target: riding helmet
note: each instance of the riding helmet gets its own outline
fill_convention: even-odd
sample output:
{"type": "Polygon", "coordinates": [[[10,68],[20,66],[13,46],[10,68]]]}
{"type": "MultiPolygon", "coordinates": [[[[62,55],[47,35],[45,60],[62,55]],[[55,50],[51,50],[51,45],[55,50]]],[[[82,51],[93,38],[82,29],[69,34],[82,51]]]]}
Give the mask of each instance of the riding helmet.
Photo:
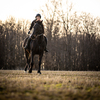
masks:
{"type": "Polygon", "coordinates": [[[34,17],[36,18],[38,15],[41,19],[41,16],[42,15],[38,14],[34,17]]]}

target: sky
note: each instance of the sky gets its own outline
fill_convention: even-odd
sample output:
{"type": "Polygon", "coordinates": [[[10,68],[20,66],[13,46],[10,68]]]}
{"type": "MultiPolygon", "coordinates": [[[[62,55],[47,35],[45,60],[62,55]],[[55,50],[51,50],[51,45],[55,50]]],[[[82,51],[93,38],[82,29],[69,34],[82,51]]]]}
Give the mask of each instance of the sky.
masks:
{"type": "MultiPolygon", "coordinates": [[[[0,20],[4,20],[3,21],[7,19],[10,16],[12,16],[16,18],[23,19],[27,19],[31,21],[33,20],[36,14],[42,12],[38,9],[41,7],[46,5],[44,4],[49,0],[0,0],[0,20]]],[[[99,16],[100,18],[100,0],[70,0],[73,4],[74,5],[73,10],[79,12],[83,11],[89,13],[90,13],[94,16],[97,17],[95,16],[99,16]]]]}
{"type": "Polygon", "coordinates": [[[75,6],[75,10],[79,12],[83,11],[89,13],[90,13],[94,16],[97,17],[95,16],[99,16],[100,18],[100,11],[99,13],[100,5],[100,0],[71,0],[74,2],[75,6]]]}

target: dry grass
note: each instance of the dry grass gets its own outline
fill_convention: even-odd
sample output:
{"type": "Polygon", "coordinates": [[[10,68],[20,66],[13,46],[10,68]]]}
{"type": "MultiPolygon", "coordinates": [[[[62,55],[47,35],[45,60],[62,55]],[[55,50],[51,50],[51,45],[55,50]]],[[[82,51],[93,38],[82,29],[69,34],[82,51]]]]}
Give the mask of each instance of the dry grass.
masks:
{"type": "Polygon", "coordinates": [[[36,70],[31,73],[33,74],[25,73],[23,72],[25,71],[15,70],[1,70],[0,73],[0,100],[100,100],[100,72],[92,72],[86,71],[88,72],[81,71],[77,72],[79,71],[42,71],[42,75],[37,74],[36,70]]]}

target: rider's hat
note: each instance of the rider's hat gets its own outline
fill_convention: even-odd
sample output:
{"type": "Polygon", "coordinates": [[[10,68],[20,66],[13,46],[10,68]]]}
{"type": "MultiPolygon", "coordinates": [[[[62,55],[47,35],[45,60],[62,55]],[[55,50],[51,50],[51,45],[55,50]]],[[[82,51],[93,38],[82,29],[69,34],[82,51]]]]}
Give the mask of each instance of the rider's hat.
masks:
{"type": "Polygon", "coordinates": [[[41,16],[42,15],[38,14],[34,17],[36,18],[38,15],[41,19],[41,16]]]}

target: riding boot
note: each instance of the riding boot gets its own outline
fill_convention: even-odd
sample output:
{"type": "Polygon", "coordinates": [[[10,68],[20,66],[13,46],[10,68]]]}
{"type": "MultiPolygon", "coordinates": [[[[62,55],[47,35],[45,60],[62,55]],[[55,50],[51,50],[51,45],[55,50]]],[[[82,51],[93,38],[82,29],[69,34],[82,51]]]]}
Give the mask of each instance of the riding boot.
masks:
{"type": "Polygon", "coordinates": [[[29,37],[26,45],[24,48],[25,49],[29,49],[30,41],[31,41],[31,37],[29,37]]]}
{"type": "Polygon", "coordinates": [[[45,52],[48,52],[47,48],[45,48],[45,52]]]}
{"type": "MultiPolygon", "coordinates": [[[[47,39],[44,35],[45,39],[46,45],[47,47],[47,39]]],[[[47,52],[48,52],[47,48],[46,46],[44,51],[47,52]]]]}

